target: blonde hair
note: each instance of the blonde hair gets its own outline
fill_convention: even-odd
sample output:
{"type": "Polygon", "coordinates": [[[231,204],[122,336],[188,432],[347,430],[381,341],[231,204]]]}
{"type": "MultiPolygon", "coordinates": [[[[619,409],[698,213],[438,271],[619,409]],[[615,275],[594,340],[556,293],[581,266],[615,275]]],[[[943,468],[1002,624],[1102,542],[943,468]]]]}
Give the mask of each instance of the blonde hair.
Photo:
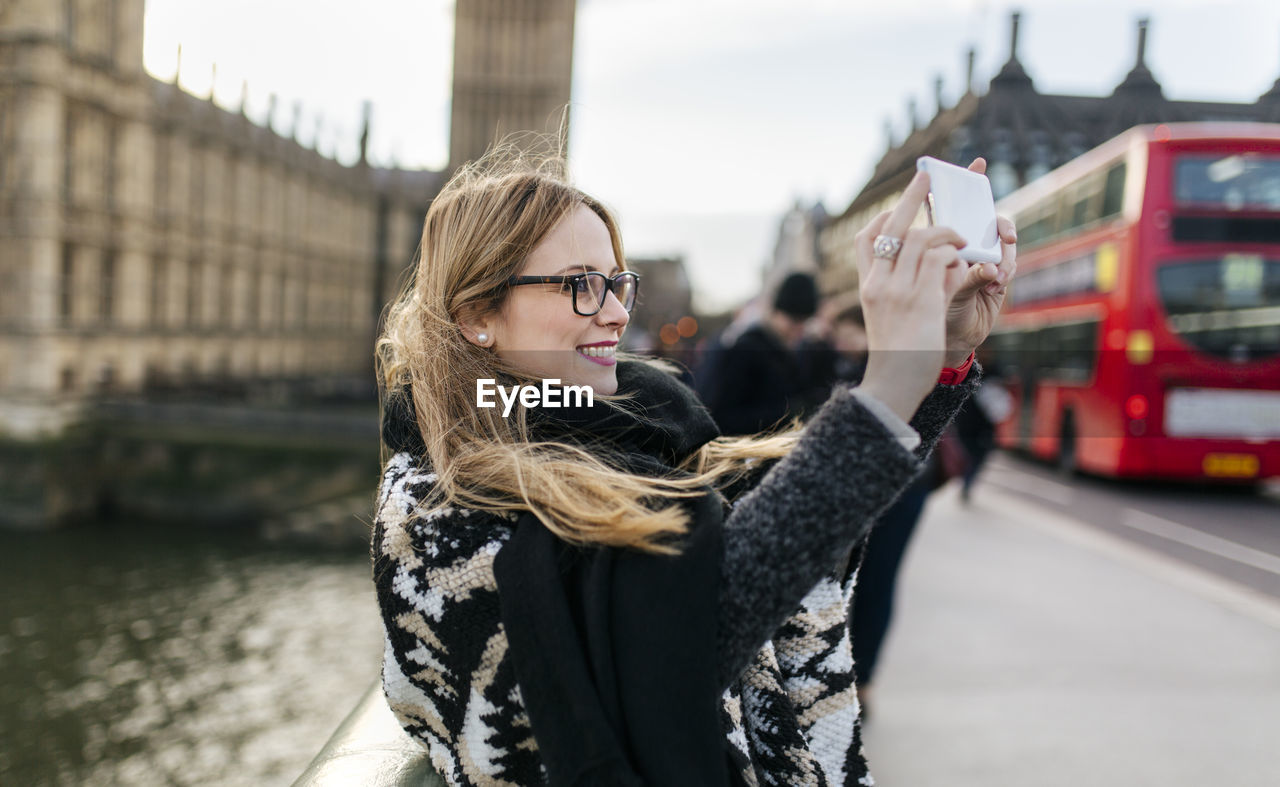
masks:
{"type": "MultiPolygon", "coordinates": [[[[570,185],[562,158],[533,159],[507,145],[458,170],[429,207],[412,277],[390,309],[375,350],[384,407],[396,397],[409,397],[436,481],[426,505],[432,510],[452,505],[504,512],[532,511],[556,536],[573,543],[632,547],[655,553],[673,554],[672,538],[686,532],[689,523],[678,499],[705,494],[705,487],[724,488],[747,473],[753,460],[783,457],[795,443],[797,428],[764,438],[716,438],[691,455],[680,467],[684,474],[658,479],[629,473],[611,465],[587,448],[563,442],[541,442],[532,437],[525,408],[516,408],[509,418],[474,405],[474,379],[491,378],[522,384],[537,383],[530,375],[464,337],[459,321],[501,308],[508,278],[518,273],[527,256],[561,219],[581,204],[596,213],[608,228],[618,266],[626,268],[620,233],[607,207],[570,185]]],[[[625,409],[628,396],[596,396],[597,403],[625,409]]]]}

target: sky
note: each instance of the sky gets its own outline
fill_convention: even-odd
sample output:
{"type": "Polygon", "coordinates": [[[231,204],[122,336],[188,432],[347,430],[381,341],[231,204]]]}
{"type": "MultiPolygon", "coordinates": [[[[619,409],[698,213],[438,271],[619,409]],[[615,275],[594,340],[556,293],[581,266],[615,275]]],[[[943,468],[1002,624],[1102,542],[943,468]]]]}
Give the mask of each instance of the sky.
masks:
{"type": "MultiPolygon", "coordinates": [[[[885,122],[891,122],[900,141],[909,127],[907,101],[914,97],[922,124],[935,113],[934,78],[942,75],[944,104],[952,105],[963,90],[967,48],[976,46],[975,84],[982,88],[1008,57],[1010,11],[1022,11],[1018,57],[1041,92],[1107,95],[1134,64],[1137,18],[1150,17],[1146,61],[1169,98],[1252,102],[1280,77],[1280,4],[1270,0],[1147,0],[1027,0],[1018,4],[958,0],[578,0],[569,152],[574,179],[618,212],[629,254],[683,253],[701,310],[729,308],[755,294],[782,215],[791,204],[821,200],[831,213],[842,212],[886,148],[885,122]]],[[[173,79],[182,46],[181,86],[231,109],[239,106],[243,81],[248,80],[247,114],[265,124],[270,93],[280,98],[273,127],[292,134],[293,105],[302,106],[299,140],[349,164],[357,157],[362,102],[373,102],[371,157],[376,164],[442,169],[447,157],[453,2],[437,0],[146,0],[144,64],[156,78],[173,79]]]]}

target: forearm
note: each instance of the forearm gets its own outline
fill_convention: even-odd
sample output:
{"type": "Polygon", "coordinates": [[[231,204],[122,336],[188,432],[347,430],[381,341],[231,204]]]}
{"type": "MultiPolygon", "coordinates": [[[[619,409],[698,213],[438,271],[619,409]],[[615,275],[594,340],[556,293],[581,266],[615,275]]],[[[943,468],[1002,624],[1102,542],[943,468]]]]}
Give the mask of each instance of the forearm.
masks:
{"type": "Polygon", "coordinates": [[[721,686],[727,685],[739,675],[756,652],[821,577],[830,572],[918,471],[920,461],[847,387],[836,391],[809,425],[793,451],[774,466],[754,490],[741,497],[725,524],[717,638],[721,686]]]}

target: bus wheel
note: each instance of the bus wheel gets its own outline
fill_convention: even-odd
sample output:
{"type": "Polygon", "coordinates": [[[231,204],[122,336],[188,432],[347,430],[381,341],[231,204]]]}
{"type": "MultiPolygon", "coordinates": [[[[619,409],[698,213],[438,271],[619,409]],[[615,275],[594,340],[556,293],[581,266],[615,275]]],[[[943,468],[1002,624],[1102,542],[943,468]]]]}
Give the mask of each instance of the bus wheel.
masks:
{"type": "Polygon", "coordinates": [[[1073,414],[1067,410],[1063,415],[1061,423],[1057,467],[1060,474],[1069,477],[1074,475],[1078,472],[1077,457],[1077,445],[1073,414]]]}

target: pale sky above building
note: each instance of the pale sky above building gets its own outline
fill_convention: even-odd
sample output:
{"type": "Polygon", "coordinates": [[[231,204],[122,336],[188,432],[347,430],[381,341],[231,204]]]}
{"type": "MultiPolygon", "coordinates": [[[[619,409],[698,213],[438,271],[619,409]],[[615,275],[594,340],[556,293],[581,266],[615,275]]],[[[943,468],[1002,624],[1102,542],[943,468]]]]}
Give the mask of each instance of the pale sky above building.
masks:
{"type": "MultiPolygon", "coordinates": [[[[921,124],[935,113],[934,78],[943,76],[943,101],[950,106],[963,90],[966,49],[978,48],[975,83],[982,87],[1008,57],[1010,11],[1023,11],[1018,56],[1041,92],[1107,95],[1134,64],[1137,18],[1150,16],[1147,63],[1169,98],[1251,102],[1280,78],[1280,4],[1270,0],[1147,0],[1027,0],[1019,4],[955,0],[578,0],[569,151],[577,183],[618,210],[629,253],[683,252],[702,308],[720,308],[740,302],[758,290],[760,266],[771,250],[780,214],[795,201],[821,199],[833,214],[844,210],[885,148],[884,122],[891,119],[899,139],[908,131],[907,100],[914,96],[921,124]]],[[[377,164],[441,168],[447,156],[453,3],[442,0],[148,0],[144,64],[158,78],[171,79],[182,44],[182,86],[198,95],[208,95],[216,61],[215,102],[237,107],[243,80],[249,80],[248,114],[263,123],[270,92],[280,96],[274,126],[287,134],[292,128],[293,104],[301,101],[300,139],[312,145],[317,117],[323,117],[318,147],[349,163],[357,157],[361,104],[368,99],[375,105],[370,155],[377,164]]]]}

